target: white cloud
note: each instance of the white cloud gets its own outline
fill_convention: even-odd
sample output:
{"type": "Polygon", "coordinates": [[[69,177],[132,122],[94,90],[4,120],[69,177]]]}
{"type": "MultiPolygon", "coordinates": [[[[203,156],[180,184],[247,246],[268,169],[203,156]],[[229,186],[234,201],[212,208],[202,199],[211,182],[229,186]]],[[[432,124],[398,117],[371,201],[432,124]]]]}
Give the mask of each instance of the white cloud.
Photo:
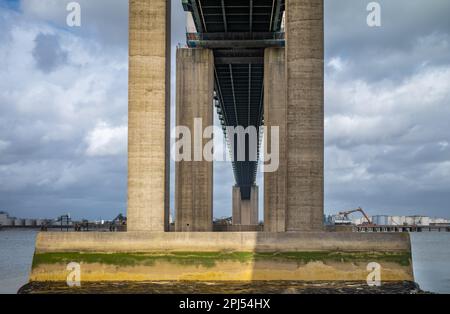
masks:
{"type": "Polygon", "coordinates": [[[10,146],[10,143],[6,141],[0,140],[0,153],[5,150],[10,146]]]}
{"type": "Polygon", "coordinates": [[[441,150],[446,150],[449,145],[449,142],[445,141],[441,141],[443,142],[439,142],[438,144],[441,150]]]}
{"type": "Polygon", "coordinates": [[[450,80],[450,67],[443,67],[439,68],[426,68],[417,73],[399,84],[388,81],[377,84],[372,84],[359,80],[340,80],[331,75],[327,76],[326,101],[326,117],[325,122],[327,144],[336,143],[340,145],[353,145],[390,143],[405,140],[413,140],[430,141],[439,136],[447,137],[446,131],[440,129],[440,124],[445,123],[443,116],[450,114],[450,90],[448,84],[450,80]],[[429,129],[420,136],[414,132],[423,129],[429,129]]]}
{"type": "Polygon", "coordinates": [[[325,154],[326,160],[326,199],[327,209],[333,211],[337,208],[360,206],[369,207],[370,212],[402,213],[429,214],[422,210],[440,210],[441,216],[446,207],[439,204],[446,198],[442,195],[448,194],[450,153],[447,147],[450,140],[448,129],[448,116],[450,116],[450,91],[448,83],[450,79],[450,66],[424,66],[410,76],[406,76],[400,81],[385,80],[378,82],[370,82],[349,77],[344,78],[332,72],[327,73],[326,84],[326,116],[325,120],[326,146],[325,154]],[[435,197],[441,200],[434,201],[435,197]]]}
{"type": "MultiPolygon", "coordinates": [[[[28,212],[27,216],[37,216],[30,211],[40,211],[39,216],[71,208],[75,213],[95,209],[90,215],[107,215],[112,212],[124,211],[126,199],[126,144],[127,98],[127,71],[128,65],[126,45],[121,47],[106,46],[91,36],[85,36],[56,27],[54,23],[47,23],[42,18],[3,9],[0,13],[0,107],[0,139],[9,145],[0,145],[0,199],[0,206],[13,212],[28,212]],[[51,65],[51,71],[42,71],[35,57],[47,62],[53,52],[41,49],[38,56],[33,54],[37,44],[36,39],[43,35],[53,37],[55,46],[66,53],[62,61],[51,65]],[[104,125],[97,125],[97,121],[105,121],[104,125]],[[100,161],[92,156],[103,156],[100,161]]],[[[126,21],[127,14],[125,10],[122,14],[126,21]]]]}
{"type": "Polygon", "coordinates": [[[126,154],[127,134],[128,126],[110,127],[107,123],[103,122],[99,122],[95,128],[87,135],[86,140],[88,146],[86,152],[87,156],[108,156],[122,154],[126,154]]]}
{"type": "Polygon", "coordinates": [[[338,72],[340,72],[344,70],[345,64],[343,60],[339,57],[334,57],[330,59],[330,60],[327,64],[327,66],[334,70],[338,72]]]}
{"type": "Polygon", "coordinates": [[[68,3],[73,2],[72,0],[21,0],[21,8],[26,17],[40,21],[47,21],[67,30],[72,33],[87,37],[94,38],[99,42],[105,45],[110,45],[119,46],[123,49],[127,41],[128,29],[127,30],[128,16],[128,1],[124,0],[77,0],[81,7],[81,27],[72,28],[67,26],[66,19],[69,13],[66,9],[68,3]]]}

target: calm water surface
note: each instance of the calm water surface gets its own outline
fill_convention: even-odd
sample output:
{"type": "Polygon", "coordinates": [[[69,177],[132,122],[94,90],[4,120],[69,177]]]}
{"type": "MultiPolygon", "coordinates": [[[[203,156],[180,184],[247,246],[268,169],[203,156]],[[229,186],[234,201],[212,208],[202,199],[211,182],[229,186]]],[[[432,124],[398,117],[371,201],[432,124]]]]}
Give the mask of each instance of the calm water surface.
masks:
{"type": "Polygon", "coordinates": [[[422,290],[438,293],[450,293],[450,232],[441,233],[435,232],[411,233],[413,262],[415,280],[420,286],[422,290]]]}
{"type": "MultiPolygon", "coordinates": [[[[450,268],[448,267],[450,259],[450,233],[411,233],[412,240],[413,260],[415,278],[417,282],[423,290],[438,293],[450,293],[450,268]]],[[[9,229],[0,231],[0,293],[16,293],[19,288],[27,283],[31,265],[37,231],[31,230],[9,229]]]]}
{"type": "Polygon", "coordinates": [[[5,229],[0,231],[0,293],[16,293],[19,288],[28,281],[28,278],[31,267],[32,258],[34,251],[35,240],[37,232],[36,230],[22,229],[5,229]]]}

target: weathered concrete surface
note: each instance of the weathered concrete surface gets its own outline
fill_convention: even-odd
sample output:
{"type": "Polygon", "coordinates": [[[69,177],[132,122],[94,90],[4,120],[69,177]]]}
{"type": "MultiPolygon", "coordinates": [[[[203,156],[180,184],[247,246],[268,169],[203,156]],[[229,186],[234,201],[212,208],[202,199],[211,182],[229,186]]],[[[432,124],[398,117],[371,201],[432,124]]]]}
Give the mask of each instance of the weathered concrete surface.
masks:
{"type": "Polygon", "coordinates": [[[263,230],[263,225],[234,225],[232,224],[228,225],[214,224],[213,227],[213,231],[216,232],[262,232],[263,230]]]}
{"type": "Polygon", "coordinates": [[[232,194],[233,200],[232,199],[233,208],[232,215],[233,221],[233,225],[247,225],[247,226],[259,224],[258,214],[258,201],[259,203],[258,194],[259,189],[256,185],[251,187],[250,196],[250,200],[242,200],[240,187],[234,186],[232,194]]]}
{"type": "Polygon", "coordinates": [[[168,75],[170,63],[166,43],[166,23],[170,23],[170,19],[166,14],[166,0],[149,1],[145,0],[131,0],[129,4],[129,107],[128,164],[128,231],[163,231],[168,229],[168,171],[169,163],[167,149],[169,118],[167,109],[169,101],[168,87],[171,79],[168,75]]]}
{"type": "Polygon", "coordinates": [[[175,188],[175,206],[176,214],[175,231],[212,231],[213,211],[213,162],[203,159],[203,150],[205,146],[211,139],[203,138],[204,129],[213,125],[214,62],[214,56],[212,50],[204,49],[190,49],[182,48],[177,50],[176,125],[186,127],[191,131],[191,152],[190,161],[176,161],[175,188]],[[201,129],[196,130],[194,123],[195,118],[200,118],[202,124],[201,129]],[[197,157],[194,150],[199,147],[197,157]],[[196,146],[194,141],[198,141],[200,145],[196,146]]]}
{"type": "MultiPolygon", "coordinates": [[[[285,60],[285,48],[265,48],[264,81],[264,118],[267,129],[265,136],[267,140],[267,147],[272,147],[272,136],[271,127],[279,127],[279,166],[277,172],[264,172],[264,230],[270,232],[286,232],[287,181],[286,139],[287,141],[286,126],[287,128],[286,91],[285,60]]],[[[268,152],[269,154],[274,152],[268,152]]]]}
{"type": "Polygon", "coordinates": [[[324,144],[324,33],[323,20],[323,0],[286,0],[286,73],[287,95],[287,174],[287,204],[286,231],[317,231],[323,228],[323,222],[324,144]]]}
{"type": "Polygon", "coordinates": [[[69,262],[81,263],[82,281],[103,281],[188,280],[212,281],[229,280],[306,280],[310,281],[325,280],[365,280],[368,274],[367,263],[378,262],[382,268],[382,280],[391,281],[413,280],[409,234],[403,233],[386,234],[314,232],[297,233],[239,232],[168,232],[84,233],[38,233],[31,277],[31,281],[65,280],[67,273],[66,267],[69,262]]]}
{"type": "MultiPolygon", "coordinates": [[[[66,280],[68,272],[66,268],[69,262],[77,262],[81,264],[81,282],[97,281],[101,282],[108,281],[247,281],[267,280],[330,281],[365,281],[368,275],[367,264],[376,261],[381,265],[381,278],[383,282],[390,281],[412,281],[413,278],[410,265],[404,265],[375,256],[369,256],[352,260],[349,255],[345,261],[338,261],[333,258],[329,259],[305,261],[301,259],[296,260],[294,255],[289,258],[266,257],[262,259],[257,256],[246,258],[237,257],[228,259],[219,257],[215,260],[210,257],[206,260],[190,260],[168,255],[167,258],[161,257],[155,260],[150,256],[145,260],[137,261],[130,265],[95,262],[95,263],[86,262],[72,254],[70,259],[66,259],[61,263],[41,263],[32,269],[30,281],[62,281],[66,280]]],[[[102,257],[96,257],[100,262],[102,257]]]]}
{"type": "Polygon", "coordinates": [[[357,233],[309,232],[299,233],[295,232],[283,233],[253,232],[204,232],[200,233],[180,232],[138,232],[106,233],[88,232],[84,233],[62,232],[42,232],[37,235],[36,244],[36,252],[140,252],[215,252],[226,251],[249,252],[291,252],[314,251],[359,252],[382,252],[411,251],[409,234],[405,233],[357,233]]]}

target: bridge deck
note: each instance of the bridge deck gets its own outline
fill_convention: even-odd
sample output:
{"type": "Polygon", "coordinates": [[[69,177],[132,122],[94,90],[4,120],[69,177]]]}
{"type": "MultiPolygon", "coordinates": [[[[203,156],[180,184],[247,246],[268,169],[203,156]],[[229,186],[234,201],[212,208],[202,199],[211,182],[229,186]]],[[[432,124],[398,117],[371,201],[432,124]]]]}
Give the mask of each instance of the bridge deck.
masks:
{"type": "MultiPolygon", "coordinates": [[[[217,97],[217,111],[226,135],[226,126],[253,126],[257,128],[258,157],[260,144],[260,127],[263,123],[263,116],[264,48],[272,46],[284,46],[284,33],[282,33],[282,20],[285,4],[285,0],[182,0],[185,11],[191,11],[197,33],[187,33],[187,42],[189,47],[201,47],[213,49],[215,58],[215,90],[217,97]]],[[[241,187],[241,195],[243,199],[250,199],[250,186],[255,184],[258,161],[251,160],[247,157],[245,161],[232,161],[236,185],[241,187]]],[[[247,141],[246,148],[248,157],[249,146],[247,141]]]]}

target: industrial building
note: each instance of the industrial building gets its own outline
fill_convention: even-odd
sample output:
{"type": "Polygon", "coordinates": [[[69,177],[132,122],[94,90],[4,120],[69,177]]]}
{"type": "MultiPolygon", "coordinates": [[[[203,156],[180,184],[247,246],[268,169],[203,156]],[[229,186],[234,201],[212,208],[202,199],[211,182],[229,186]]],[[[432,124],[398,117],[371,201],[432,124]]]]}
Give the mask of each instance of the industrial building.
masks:
{"type": "Polygon", "coordinates": [[[406,216],[377,215],[371,216],[366,215],[360,207],[360,209],[343,212],[325,217],[325,224],[329,230],[342,231],[371,232],[450,232],[450,219],[440,218],[434,218],[427,216],[420,215],[406,216]],[[362,213],[364,217],[353,218],[349,216],[349,213],[353,213],[358,211],[362,213]]]}
{"type": "MultiPolygon", "coordinates": [[[[425,226],[446,225],[450,225],[450,219],[440,218],[434,218],[427,216],[418,215],[408,216],[402,216],[380,215],[370,216],[371,221],[374,225],[383,226],[425,226]]],[[[357,225],[363,225],[365,218],[357,218],[352,220],[352,224],[357,225]]]]}
{"type": "Polygon", "coordinates": [[[0,211],[0,226],[13,226],[15,218],[14,217],[10,217],[7,212],[2,211],[1,213],[0,211]]]}
{"type": "Polygon", "coordinates": [[[25,219],[13,217],[9,215],[6,211],[0,211],[0,227],[22,227],[35,228],[43,226],[48,224],[49,220],[43,219],[37,219],[29,218],[25,219]]]}

